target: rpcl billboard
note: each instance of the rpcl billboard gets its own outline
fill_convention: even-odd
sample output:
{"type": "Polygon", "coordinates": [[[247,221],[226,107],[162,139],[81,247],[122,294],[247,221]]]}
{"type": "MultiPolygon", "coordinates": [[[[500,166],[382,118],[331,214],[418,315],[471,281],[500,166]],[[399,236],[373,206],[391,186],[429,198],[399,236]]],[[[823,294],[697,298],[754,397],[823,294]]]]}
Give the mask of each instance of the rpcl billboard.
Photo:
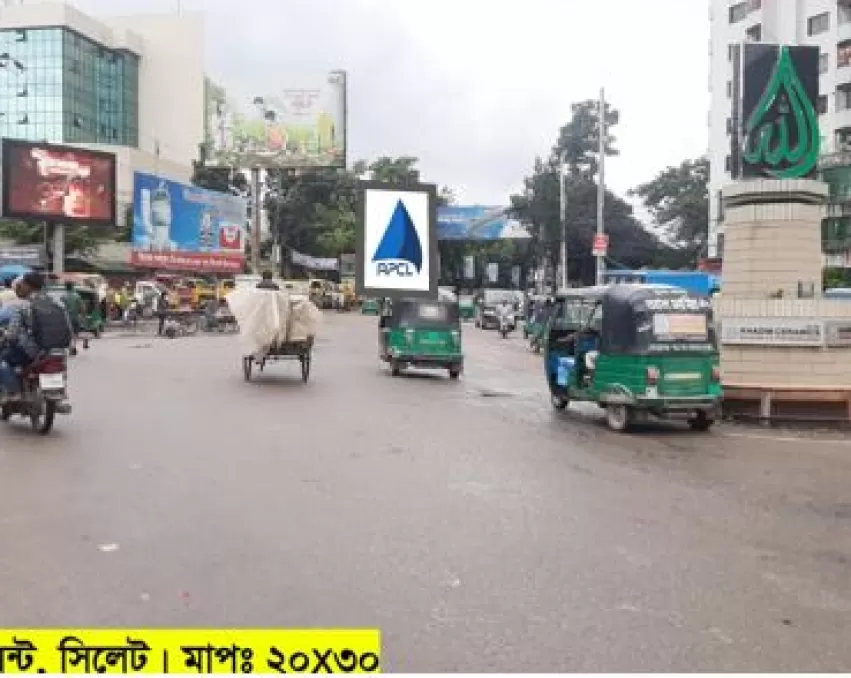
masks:
{"type": "Polygon", "coordinates": [[[346,87],[347,79],[345,71],[334,71],[300,89],[287,89],[244,98],[230,96],[221,88],[209,87],[207,95],[207,137],[208,165],[231,167],[287,168],[320,167],[346,167],[346,132],[347,120],[346,87]]]}
{"type": "Polygon", "coordinates": [[[136,266],[148,268],[217,273],[241,273],[244,267],[245,227],[247,216],[247,201],[239,197],[186,185],[149,174],[136,172],[134,179],[134,213],[131,262],[136,266]]]}
{"type": "Polygon", "coordinates": [[[437,214],[437,235],[439,240],[488,240],[511,239],[527,239],[531,237],[527,230],[519,221],[508,216],[509,208],[501,207],[471,206],[438,207],[437,214]]]}

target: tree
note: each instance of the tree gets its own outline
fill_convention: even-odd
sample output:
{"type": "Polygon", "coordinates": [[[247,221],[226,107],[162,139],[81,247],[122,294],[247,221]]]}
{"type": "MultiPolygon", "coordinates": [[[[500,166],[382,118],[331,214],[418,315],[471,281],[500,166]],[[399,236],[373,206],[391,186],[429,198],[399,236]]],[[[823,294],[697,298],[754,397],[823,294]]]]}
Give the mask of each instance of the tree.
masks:
{"type": "Polygon", "coordinates": [[[372,180],[389,183],[401,186],[407,186],[418,183],[420,179],[420,173],[416,166],[419,162],[418,158],[410,156],[402,156],[397,158],[381,157],[368,165],[368,170],[371,174],[372,180]]]}
{"type": "MultiPolygon", "coordinates": [[[[523,193],[511,197],[513,213],[527,225],[532,235],[530,255],[546,262],[550,270],[554,271],[559,263],[562,235],[560,208],[559,162],[563,157],[567,171],[565,183],[568,261],[568,271],[572,280],[590,284],[594,283],[596,262],[591,252],[597,221],[597,187],[596,178],[599,169],[598,154],[600,127],[596,101],[587,101],[572,106],[572,118],[561,130],[549,158],[536,158],[532,174],[525,179],[523,193]]],[[[656,263],[668,249],[651,234],[645,231],[633,215],[632,206],[607,190],[604,205],[605,229],[610,238],[609,259],[613,265],[635,268],[656,263]]],[[[606,105],[606,155],[617,155],[616,140],[611,131],[619,121],[618,111],[606,105]]]]}
{"type": "Polygon", "coordinates": [[[705,254],[708,239],[709,219],[709,161],[706,157],[682,162],[679,166],[666,168],[652,180],[634,189],[630,194],[639,197],[650,212],[666,239],[681,250],[693,265],[696,258],[705,254]]]}
{"type": "MultiPolygon", "coordinates": [[[[599,103],[591,99],[571,105],[572,116],[570,121],[560,129],[559,136],[553,151],[554,161],[563,156],[571,176],[594,180],[599,171],[599,140],[600,136],[599,103]]],[[[610,132],[619,123],[620,113],[606,102],[605,107],[606,132],[605,149],[607,156],[617,156],[620,152],[615,148],[616,138],[610,132]]]]}
{"type": "MultiPolygon", "coordinates": [[[[110,229],[106,227],[97,227],[74,224],[68,224],[65,229],[65,257],[76,255],[81,257],[93,254],[97,249],[99,244],[110,237],[110,229]]],[[[50,235],[51,229],[46,229],[44,222],[34,222],[11,219],[0,219],[0,238],[11,241],[17,245],[46,245],[45,235],[50,235]]],[[[52,239],[48,236],[47,243],[48,251],[52,249],[52,239]]]]}

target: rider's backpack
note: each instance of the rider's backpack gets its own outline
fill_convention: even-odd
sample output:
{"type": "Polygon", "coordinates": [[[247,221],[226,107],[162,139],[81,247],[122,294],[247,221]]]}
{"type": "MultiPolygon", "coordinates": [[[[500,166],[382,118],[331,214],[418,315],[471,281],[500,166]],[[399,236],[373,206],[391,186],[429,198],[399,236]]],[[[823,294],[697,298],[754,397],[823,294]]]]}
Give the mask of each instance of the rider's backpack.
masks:
{"type": "Polygon", "coordinates": [[[66,310],[47,296],[40,296],[33,299],[30,304],[33,338],[38,346],[43,350],[65,349],[70,347],[73,337],[66,310]]]}

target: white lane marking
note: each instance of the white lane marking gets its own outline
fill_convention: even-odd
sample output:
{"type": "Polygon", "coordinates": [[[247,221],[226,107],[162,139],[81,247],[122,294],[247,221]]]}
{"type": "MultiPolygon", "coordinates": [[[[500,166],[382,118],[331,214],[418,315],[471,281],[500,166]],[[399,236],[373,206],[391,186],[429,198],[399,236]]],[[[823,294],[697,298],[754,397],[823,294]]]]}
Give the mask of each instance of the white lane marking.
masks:
{"type": "Polygon", "coordinates": [[[785,436],[775,436],[756,434],[741,433],[719,432],[717,435],[724,437],[768,441],[773,442],[796,443],[813,443],[844,446],[851,446],[851,440],[825,439],[803,437],[785,436]]]}

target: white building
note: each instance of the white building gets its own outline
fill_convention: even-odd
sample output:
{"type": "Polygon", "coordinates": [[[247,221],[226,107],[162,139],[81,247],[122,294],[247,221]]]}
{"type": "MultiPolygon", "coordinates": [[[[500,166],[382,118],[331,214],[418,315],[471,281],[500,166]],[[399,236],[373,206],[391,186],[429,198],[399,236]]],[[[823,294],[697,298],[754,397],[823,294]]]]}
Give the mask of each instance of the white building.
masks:
{"type": "MultiPolygon", "coordinates": [[[[822,136],[823,167],[851,167],[851,157],[846,157],[844,153],[851,150],[851,0],[710,0],[711,37],[710,42],[710,71],[711,109],[709,119],[709,155],[711,163],[709,256],[721,256],[723,248],[723,219],[720,202],[720,191],[730,180],[730,122],[732,110],[732,62],[730,56],[730,45],[750,41],[779,44],[815,45],[821,48],[821,67],[819,108],[822,136]]],[[[849,231],[833,244],[846,250],[851,249],[851,223],[843,225],[843,221],[851,220],[851,212],[840,205],[832,205],[830,214],[840,232],[849,231]]],[[[846,180],[834,171],[834,176],[824,178],[829,182],[846,180]]]]}
{"type": "Polygon", "coordinates": [[[132,203],[133,173],[137,170],[158,174],[179,181],[188,182],[204,136],[205,112],[203,23],[200,14],[164,14],[95,19],[60,1],[0,6],[0,60],[7,59],[8,67],[0,69],[0,136],[78,146],[111,152],[117,156],[118,215],[122,219],[127,205],[132,203]]]}

